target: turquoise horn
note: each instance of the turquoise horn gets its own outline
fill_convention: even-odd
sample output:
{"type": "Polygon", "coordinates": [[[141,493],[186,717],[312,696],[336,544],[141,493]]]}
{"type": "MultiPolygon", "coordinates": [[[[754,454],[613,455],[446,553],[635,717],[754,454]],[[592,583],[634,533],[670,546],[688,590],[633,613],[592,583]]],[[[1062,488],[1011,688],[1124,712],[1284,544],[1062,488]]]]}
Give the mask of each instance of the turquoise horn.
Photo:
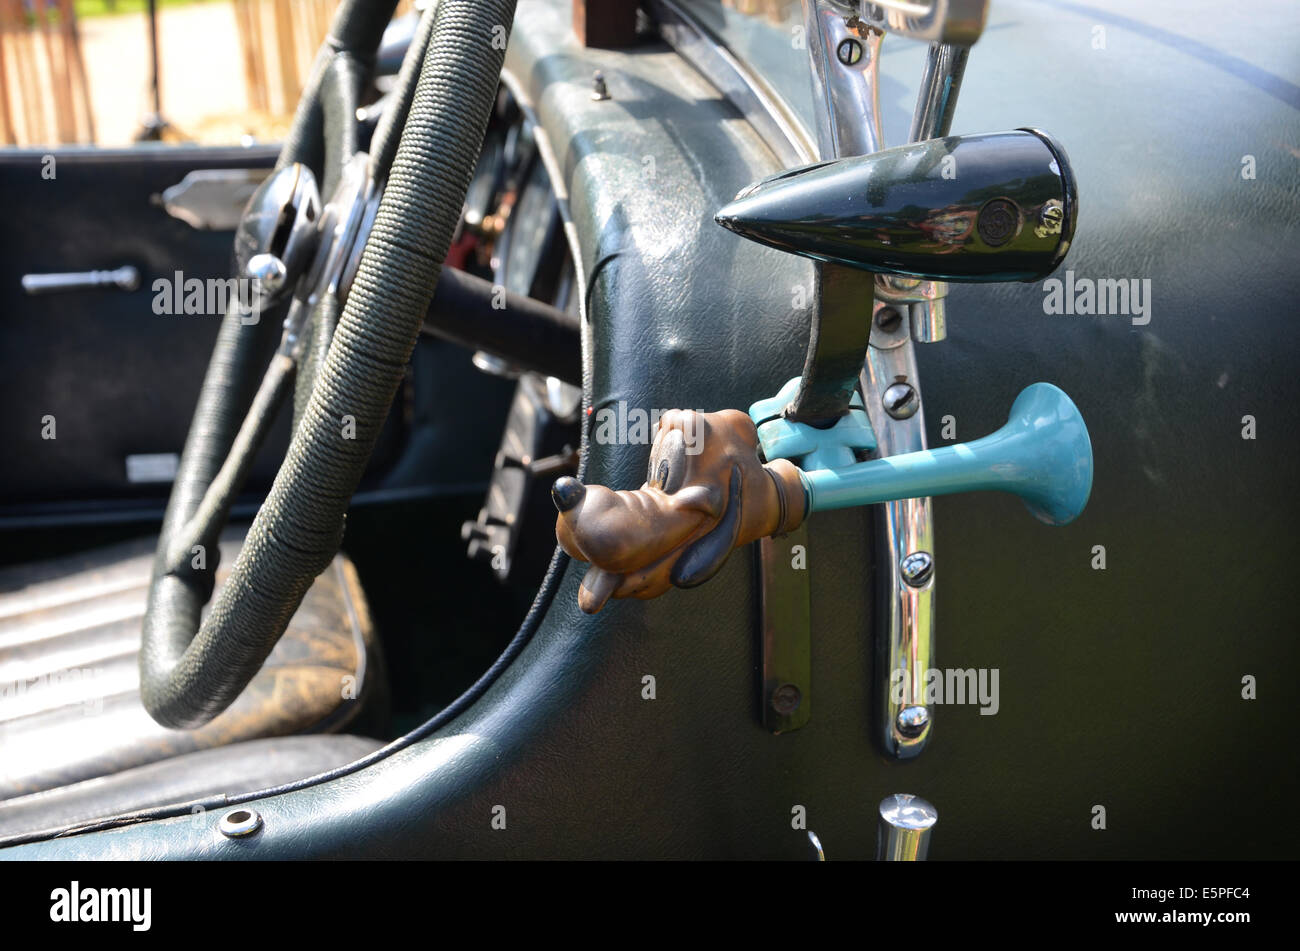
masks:
{"type": "Polygon", "coordinates": [[[1086,425],[1074,402],[1057,386],[1039,382],[1024,389],[1013,403],[1007,424],[992,434],[972,442],[900,455],[838,468],[802,472],[811,512],[895,500],[994,489],[1019,495],[1036,518],[1051,525],[1065,525],[1079,516],[1089,499],[1093,473],[1093,454],[1086,425]]]}

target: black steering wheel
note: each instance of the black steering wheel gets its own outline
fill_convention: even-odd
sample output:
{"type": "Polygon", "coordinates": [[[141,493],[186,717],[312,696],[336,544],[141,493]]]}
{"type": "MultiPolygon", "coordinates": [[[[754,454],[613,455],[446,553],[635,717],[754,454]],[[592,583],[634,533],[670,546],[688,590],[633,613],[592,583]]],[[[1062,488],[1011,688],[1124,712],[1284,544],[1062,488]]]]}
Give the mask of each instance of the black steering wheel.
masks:
{"type": "Polygon", "coordinates": [[[255,295],[234,303],[224,318],[186,442],[160,536],[143,627],[140,673],[143,704],[156,721],[172,728],[196,728],[224,710],[248,684],[277,642],[315,577],[329,564],[341,544],[345,514],[408,362],[460,216],[494,100],[515,0],[441,0],[424,14],[367,156],[358,156],[357,104],[397,0],[344,0],[318,57],[269,187],[298,197],[285,202],[251,201],[240,236],[261,231],[274,247],[250,258],[247,240],[236,247],[237,278],[255,278],[255,295]],[[270,422],[295,377],[295,427],[290,447],[232,569],[205,620],[201,611],[213,594],[218,536],[270,422]],[[258,363],[281,322],[264,318],[262,308],[281,289],[293,295],[276,354],[257,385],[258,363]],[[319,179],[333,199],[319,215],[310,209],[308,178],[319,179]],[[290,254],[289,242],[315,229],[315,250],[290,254]],[[281,209],[265,221],[266,207],[281,209]]]}

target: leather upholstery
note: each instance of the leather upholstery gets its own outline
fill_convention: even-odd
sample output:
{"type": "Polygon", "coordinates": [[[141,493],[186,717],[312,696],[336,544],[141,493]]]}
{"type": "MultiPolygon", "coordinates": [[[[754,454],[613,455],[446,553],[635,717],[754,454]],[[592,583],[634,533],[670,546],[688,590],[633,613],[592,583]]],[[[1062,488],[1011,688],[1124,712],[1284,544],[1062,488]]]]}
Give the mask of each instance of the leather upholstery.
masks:
{"type": "Polygon", "coordinates": [[[169,804],[204,800],[204,810],[213,808],[212,801],[227,795],[268,788],[329,770],[368,755],[383,745],[378,739],[346,735],[306,735],[253,740],[193,752],[52,789],[0,801],[0,837],[62,827],[169,804]]]}
{"type": "MultiPolygon", "coordinates": [[[[352,725],[367,707],[383,702],[384,681],[368,609],[353,567],[342,555],[315,581],[289,628],[245,693],[222,715],[198,730],[174,731],[155,723],[140,704],[137,657],[141,642],[140,627],[156,541],[150,537],[85,554],[0,570],[0,802],[192,753],[259,738],[309,732],[334,733],[352,725]]],[[[243,537],[234,529],[223,536],[217,576],[220,585],[243,537]]],[[[242,754],[231,754],[219,761],[229,764],[242,754]]]]}

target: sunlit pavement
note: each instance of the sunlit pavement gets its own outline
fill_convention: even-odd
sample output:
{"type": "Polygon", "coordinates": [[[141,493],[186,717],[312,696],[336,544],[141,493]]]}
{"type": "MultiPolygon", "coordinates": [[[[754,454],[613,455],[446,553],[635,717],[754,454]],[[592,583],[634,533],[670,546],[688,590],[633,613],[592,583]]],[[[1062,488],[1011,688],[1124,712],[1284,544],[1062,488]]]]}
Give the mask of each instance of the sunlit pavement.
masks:
{"type": "MultiPolygon", "coordinates": [[[[180,7],[163,7],[159,13],[159,37],[163,114],[183,135],[213,142],[237,142],[247,101],[240,49],[232,3],[216,2],[180,7]]],[[[130,144],[143,119],[152,109],[148,25],[143,13],[88,18],[79,23],[96,125],[96,145],[119,146],[130,144]]]]}

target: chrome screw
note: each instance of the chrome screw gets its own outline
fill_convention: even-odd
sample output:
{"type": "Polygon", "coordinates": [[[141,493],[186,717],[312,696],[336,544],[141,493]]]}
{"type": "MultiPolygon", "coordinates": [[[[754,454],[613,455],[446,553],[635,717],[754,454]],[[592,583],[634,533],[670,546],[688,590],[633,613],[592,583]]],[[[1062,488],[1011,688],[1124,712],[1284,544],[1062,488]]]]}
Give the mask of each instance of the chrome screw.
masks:
{"type": "Polygon", "coordinates": [[[896,382],[888,387],[882,396],[882,402],[886,411],[892,418],[901,420],[911,418],[919,408],[919,398],[916,390],[910,383],[902,382],[896,382]]]}
{"type": "Polygon", "coordinates": [[[897,308],[890,306],[880,308],[876,315],[876,324],[879,329],[886,333],[894,333],[899,327],[902,320],[902,314],[897,308]]]}
{"type": "Polygon", "coordinates": [[[923,586],[931,577],[933,570],[933,560],[931,555],[924,551],[918,551],[909,554],[903,558],[900,564],[900,571],[907,584],[914,587],[923,586]]]}

